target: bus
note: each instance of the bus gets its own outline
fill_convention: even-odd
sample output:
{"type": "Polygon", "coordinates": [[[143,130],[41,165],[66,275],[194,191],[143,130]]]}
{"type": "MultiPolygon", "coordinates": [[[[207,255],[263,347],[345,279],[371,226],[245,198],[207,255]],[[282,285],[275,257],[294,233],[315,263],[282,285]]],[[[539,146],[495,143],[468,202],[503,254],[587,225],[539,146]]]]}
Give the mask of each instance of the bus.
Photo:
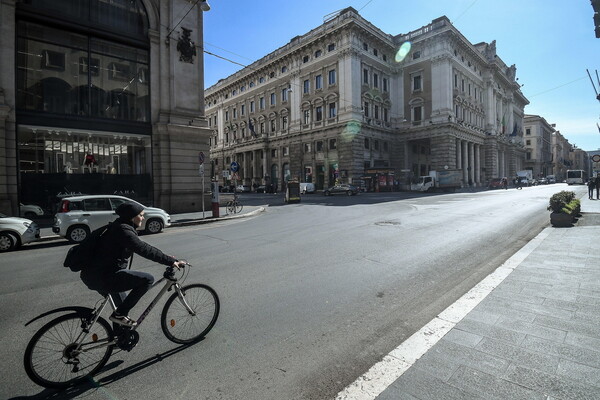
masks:
{"type": "Polygon", "coordinates": [[[583,170],[567,170],[566,178],[566,182],[568,185],[577,184],[586,184],[587,180],[587,175],[585,171],[583,170]]]}

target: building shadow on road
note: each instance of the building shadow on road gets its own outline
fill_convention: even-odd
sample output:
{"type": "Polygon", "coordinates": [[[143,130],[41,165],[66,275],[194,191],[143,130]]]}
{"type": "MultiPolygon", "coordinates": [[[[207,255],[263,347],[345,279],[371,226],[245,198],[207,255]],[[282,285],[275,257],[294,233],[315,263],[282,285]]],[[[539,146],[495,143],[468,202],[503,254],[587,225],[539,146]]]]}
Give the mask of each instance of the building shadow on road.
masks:
{"type": "MultiPolygon", "coordinates": [[[[96,392],[103,391],[104,387],[131,375],[150,366],[160,362],[202,341],[194,343],[182,345],[167,351],[148,358],[130,366],[124,369],[98,379],[90,378],[86,381],[82,382],[75,386],[60,390],[56,389],[45,389],[36,395],[30,396],[19,396],[13,397],[7,400],[40,400],[44,399],[57,400],[64,400],[89,397],[96,392]]],[[[100,373],[105,373],[123,364],[124,360],[115,360],[107,364],[100,373]]]]}

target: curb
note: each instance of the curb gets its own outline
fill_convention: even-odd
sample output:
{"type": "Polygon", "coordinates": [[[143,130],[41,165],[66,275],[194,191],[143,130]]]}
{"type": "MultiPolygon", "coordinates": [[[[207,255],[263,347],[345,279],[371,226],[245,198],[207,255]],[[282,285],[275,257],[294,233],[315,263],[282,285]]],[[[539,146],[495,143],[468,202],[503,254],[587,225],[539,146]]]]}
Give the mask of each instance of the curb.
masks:
{"type": "MultiPolygon", "coordinates": [[[[172,222],[170,226],[164,229],[186,226],[198,225],[221,221],[226,220],[243,218],[257,215],[265,211],[265,207],[261,206],[257,209],[247,213],[235,215],[227,214],[223,217],[199,219],[195,219],[187,221],[181,222],[172,222]]],[[[67,240],[61,236],[57,235],[51,235],[42,237],[31,243],[36,243],[52,241],[57,240],[67,240]]]]}

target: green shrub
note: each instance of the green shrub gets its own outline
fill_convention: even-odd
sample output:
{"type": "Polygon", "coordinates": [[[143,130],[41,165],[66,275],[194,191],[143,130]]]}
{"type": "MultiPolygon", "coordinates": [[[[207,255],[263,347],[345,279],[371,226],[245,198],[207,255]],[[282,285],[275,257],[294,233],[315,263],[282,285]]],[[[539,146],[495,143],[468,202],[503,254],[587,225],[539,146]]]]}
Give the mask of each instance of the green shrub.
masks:
{"type": "Polygon", "coordinates": [[[575,199],[575,192],[571,191],[562,191],[552,195],[549,201],[549,205],[547,209],[554,212],[564,212],[570,214],[573,212],[567,212],[566,206],[569,205],[579,208],[579,200],[575,199]],[[577,204],[571,204],[574,200],[577,204]]]}

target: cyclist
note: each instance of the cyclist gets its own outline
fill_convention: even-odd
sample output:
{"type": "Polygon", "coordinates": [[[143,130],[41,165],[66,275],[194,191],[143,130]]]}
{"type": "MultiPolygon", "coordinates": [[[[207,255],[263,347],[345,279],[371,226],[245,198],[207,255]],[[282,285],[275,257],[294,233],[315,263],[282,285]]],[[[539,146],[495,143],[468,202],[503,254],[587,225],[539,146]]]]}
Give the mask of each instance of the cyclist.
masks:
{"type": "Polygon", "coordinates": [[[119,216],[117,220],[110,224],[109,228],[99,240],[96,250],[96,257],[87,268],[82,269],[81,278],[88,288],[97,291],[102,295],[111,294],[117,307],[116,311],[108,319],[117,324],[131,327],[136,325],[135,321],[128,317],[129,312],[141,298],[152,286],[154,278],[151,274],[127,269],[129,259],[135,253],[143,257],[158,263],[178,268],[186,264],[173,257],[165,254],[158,249],[140,240],[136,230],[141,224],[144,218],[144,208],[136,203],[123,203],[117,207],[116,212],[119,216]],[[130,291],[127,296],[125,291],[130,291]]]}
{"type": "Polygon", "coordinates": [[[522,177],[520,176],[516,176],[515,179],[515,186],[517,189],[521,189],[522,187],[522,180],[521,182],[522,177]]]}

